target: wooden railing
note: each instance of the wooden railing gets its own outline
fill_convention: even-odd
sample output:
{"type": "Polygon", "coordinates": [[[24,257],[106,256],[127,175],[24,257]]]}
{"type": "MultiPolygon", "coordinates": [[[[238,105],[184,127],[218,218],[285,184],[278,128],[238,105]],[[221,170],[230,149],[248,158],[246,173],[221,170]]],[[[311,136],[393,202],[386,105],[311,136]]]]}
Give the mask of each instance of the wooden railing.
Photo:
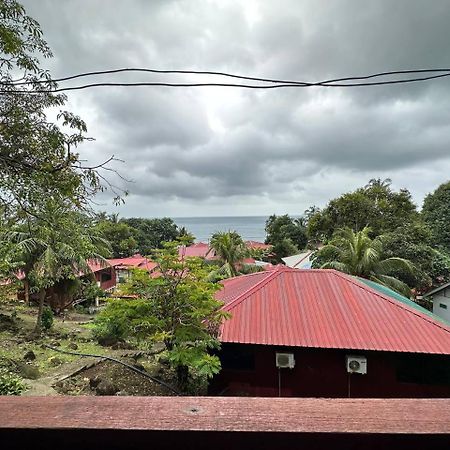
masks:
{"type": "Polygon", "coordinates": [[[435,448],[450,449],[450,399],[321,399],[275,398],[195,397],[61,397],[0,397],[0,449],[40,449],[156,449],[162,448],[208,450],[228,449],[290,449],[302,448],[310,450],[320,448],[335,449],[422,449],[426,450],[435,448]]]}

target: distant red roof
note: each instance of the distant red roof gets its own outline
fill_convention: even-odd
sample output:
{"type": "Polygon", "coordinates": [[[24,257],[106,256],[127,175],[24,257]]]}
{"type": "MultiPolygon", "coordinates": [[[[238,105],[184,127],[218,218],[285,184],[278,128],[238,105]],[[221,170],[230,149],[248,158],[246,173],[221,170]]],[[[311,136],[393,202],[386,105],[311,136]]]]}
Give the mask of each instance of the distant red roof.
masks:
{"type": "Polygon", "coordinates": [[[249,240],[250,241],[245,241],[246,246],[250,249],[257,249],[264,250],[268,250],[272,248],[272,245],[266,244],[261,242],[249,240]]]}
{"type": "Polygon", "coordinates": [[[88,260],[87,262],[90,269],[93,273],[100,271],[109,267],[111,267],[111,264],[107,261],[92,260],[88,260]]]}
{"type": "Polygon", "coordinates": [[[231,313],[231,318],[225,321],[221,328],[220,337],[221,342],[243,343],[320,348],[334,348],[441,354],[450,354],[450,328],[435,318],[369,287],[355,278],[333,270],[321,270],[317,269],[301,270],[277,266],[272,270],[237,277],[222,281],[224,288],[215,295],[225,303],[223,309],[231,313]]]}
{"type": "Polygon", "coordinates": [[[201,243],[196,243],[189,246],[179,246],[179,254],[180,258],[193,257],[198,257],[208,259],[215,259],[215,254],[214,250],[210,248],[208,244],[200,242],[201,243]]]}
{"type": "Polygon", "coordinates": [[[157,263],[154,262],[145,257],[141,256],[140,254],[136,254],[131,257],[124,258],[108,259],[108,262],[114,267],[118,269],[126,269],[137,268],[149,271],[150,272],[154,270],[157,266],[157,263]]]}

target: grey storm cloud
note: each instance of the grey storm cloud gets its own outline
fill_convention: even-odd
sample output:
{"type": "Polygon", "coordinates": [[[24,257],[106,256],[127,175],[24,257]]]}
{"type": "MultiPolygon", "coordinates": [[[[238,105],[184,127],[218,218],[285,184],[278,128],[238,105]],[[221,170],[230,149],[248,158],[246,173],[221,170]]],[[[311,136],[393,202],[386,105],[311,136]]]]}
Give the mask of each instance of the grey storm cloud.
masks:
{"type": "MultiPolygon", "coordinates": [[[[131,183],[118,179],[113,181],[130,191],[130,200],[122,209],[123,215],[208,215],[212,204],[222,204],[224,214],[285,212],[299,213],[312,204],[322,204],[332,197],[366,183],[371,177],[391,177],[396,187],[408,187],[419,204],[426,192],[447,179],[450,173],[450,80],[444,79],[425,83],[365,88],[324,88],[272,90],[267,92],[218,88],[184,89],[152,88],[100,88],[69,93],[70,107],[83,116],[96,140],[83,146],[80,151],[87,159],[99,161],[113,154],[125,162],[117,167],[131,183]]],[[[313,81],[344,76],[368,74],[387,70],[450,66],[450,3],[446,0],[407,0],[363,2],[357,0],[213,1],[171,1],[43,0],[39,1],[25,0],[24,4],[30,14],[40,22],[55,57],[43,62],[55,76],[120,67],[141,67],[224,71],[247,75],[313,81]]],[[[174,75],[158,76],[123,74],[98,77],[102,81],[181,80],[174,75]]],[[[198,80],[217,80],[210,76],[198,80]]]]}

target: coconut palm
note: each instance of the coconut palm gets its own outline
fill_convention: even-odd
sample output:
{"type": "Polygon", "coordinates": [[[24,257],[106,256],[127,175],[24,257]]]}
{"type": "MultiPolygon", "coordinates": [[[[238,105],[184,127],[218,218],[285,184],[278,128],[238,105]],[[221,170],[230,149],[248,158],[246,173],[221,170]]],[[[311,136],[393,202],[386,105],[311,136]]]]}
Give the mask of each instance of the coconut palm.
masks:
{"type": "Polygon", "coordinates": [[[388,287],[406,296],[410,297],[410,290],[407,285],[393,276],[392,273],[412,273],[413,267],[411,262],[402,258],[394,257],[383,259],[383,236],[379,236],[374,239],[369,238],[370,228],[366,227],[363,230],[356,232],[348,228],[338,230],[329,244],[325,246],[316,253],[317,260],[322,262],[321,268],[331,268],[352,275],[372,280],[388,287]]]}
{"type": "Polygon", "coordinates": [[[232,277],[238,275],[239,273],[238,267],[244,258],[248,256],[248,250],[240,235],[234,231],[229,231],[227,232],[218,232],[212,235],[210,242],[210,246],[222,265],[215,273],[226,278],[232,277]]]}
{"type": "MultiPolygon", "coordinates": [[[[74,279],[81,274],[87,274],[91,272],[87,260],[92,259],[99,261],[105,261],[102,255],[107,254],[109,246],[108,242],[94,234],[89,226],[89,220],[81,214],[71,211],[59,211],[59,216],[55,210],[52,218],[52,222],[39,219],[29,225],[26,231],[20,228],[6,233],[4,240],[15,244],[15,256],[23,263],[22,268],[26,270],[26,283],[28,291],[32,280],[34,290],[39,293],[39,305],[38,316],[35,331],[40,332],[42,312],[48,288],[74,279]]],[[[58,305],[51,305],[60,309],[64,307],[66,298],[63,294],[59,299],[58,305]]]]}

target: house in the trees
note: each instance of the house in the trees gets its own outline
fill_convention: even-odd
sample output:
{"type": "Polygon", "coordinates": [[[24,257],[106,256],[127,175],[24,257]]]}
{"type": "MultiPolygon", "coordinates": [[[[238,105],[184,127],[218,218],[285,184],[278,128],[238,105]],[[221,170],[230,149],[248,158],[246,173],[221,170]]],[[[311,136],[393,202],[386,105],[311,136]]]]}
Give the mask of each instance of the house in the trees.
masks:
{"type": "MultiPolygon", "coordinates": [[[[197,257],[210,261],[217,260],[218,258],[215,253],[214,249],[210,247],[208,243],[198,242],[200,243],[195,243],[189,246],[180,246],[178,250],[180,258],[197,257]]],[[[272,246],[260,242],[254,241],[245,241],[246,249],[264,252],[269,252],[272,246]]],[[[247,258],[242,261],[243,264],[257,265],[255,258],[247,258]]],[[[264,265],[268,263],[261,262],[264,265]]]]}
{"type": "Polygon", "coordinates": [[[450,283],[447,283],[425,294],[423,297],[426,298],[431,297],[433,304],[433,313],[450,323],[450,283]]]}
{"type": "Polygon", "coordinates": [[[146,270],[150,274],[154,273],[154,272],[157,267],[157,263],[154,262],[143,256],[136,254],[130,257],[124,258],[109,259],[108,262],[114,268],[116,276],[116,283],[122,283],[128,281],[131,275],[133,269],[137,269],[146,270]]]}
{"type": "MultiPolygon", "coordinates": [[[[107,262],[102,262],[94,260],[89,260],[88,264],[91,270],[93,276],[98,286],[102,289],[106,291],[113,289],[116,285],[116,272],[114,266],[107,262]]],[[[82,276],[86,276],[83,273],[82,276]]]]}
{"type": "Polygon", "coordinates": [[[222,371],[213,380],[210,387],[211,394],[228,395],[319,397],[450,397],[450,327],[433,314],[407,299],[385,287],[332,270],[301,270],[278,266],[271,270],[237,277],[222,281],[223,287],[216,295],[224,304],[223,308],[232,316],[222,324],[220,331],[222,371]]]}
{"type": "Polygon", "coordinates": [[[212,260],[217,259],[214,251],[208,244],[201,242],[186,246],[180,246],[178,250],[180,259],[181,258],[197,257],[208,260],[212,260]]]}

